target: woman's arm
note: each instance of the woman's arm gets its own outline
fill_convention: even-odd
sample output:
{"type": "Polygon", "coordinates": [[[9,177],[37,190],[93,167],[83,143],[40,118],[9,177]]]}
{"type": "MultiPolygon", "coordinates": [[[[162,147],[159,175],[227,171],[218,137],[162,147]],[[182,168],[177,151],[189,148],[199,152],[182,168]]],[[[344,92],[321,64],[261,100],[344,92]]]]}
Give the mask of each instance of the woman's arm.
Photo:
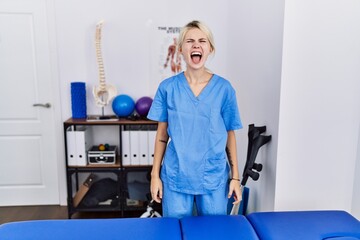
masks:
{"type": "Polygon", "coordinates": [[[159,122],[158,125],[156,137],[155,142],[154,159],[151,174],[151,181],[150,188],[152,199],[159,203],[160,203],[162,198],[163,190],[162,182],[160,178],[160,171],[162,160],[164,155],[168,140],[169,137],[167,133],[167,122],[159,122]]]}
{"type": "Polygon", "coordinates": [[[242,198],[242,195],[240,187],[240,177],[238,167],[237,155],[236,146],[236,141],[235,132],[231,130],[232,131],[228,131],[228,136],[226,148],[228,159],[231,169],[231,181],[230,181],[228,197],[229,199],[234,193],[234,198],[235,200],[233,204],[236,204],[240,202],[242,198]]]}

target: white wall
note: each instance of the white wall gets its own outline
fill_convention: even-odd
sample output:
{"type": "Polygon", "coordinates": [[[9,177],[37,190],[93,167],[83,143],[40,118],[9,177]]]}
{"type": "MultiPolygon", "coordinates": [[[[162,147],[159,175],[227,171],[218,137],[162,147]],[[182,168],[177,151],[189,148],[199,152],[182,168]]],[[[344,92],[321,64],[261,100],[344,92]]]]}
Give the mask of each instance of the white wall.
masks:
{"type": "Polygon", "coordinates": [[[278,147],[278,154],[276,178],[275,210],[328,209],[343,209],[351,212],[353,196],[359,196],[360,188],[354,189],[354,180],[358,179],[356,185],[359,186],[359,172],[354,172],[356,161],[359,138],[360,106],[359,96],[360,90],[360,14],[360,2],[355,0],[338,1],[320,0],[286,1],[285,8],[281,93],[278,147]]]}
{"type": "MultiPolygon", "coordinates": [[[[337,1],[333,0],[299,1],[274,0],[270,1],[219,0],[181,1],[145,1],[81,0],[69,1],[54,0],[58,65],[63,121],[71,116],[70,83],[74,81],[86,81],[88,93],[88,114],[99,114],[100,110],[92,102],[91,88],[98,83],[94,44],[95,24],[101,19],[105,20],[102,46],[107,82],[116,86],[119,93],[125,93],[136,99],[145,95],[153,95],[151,81],[151,30],[161,25],[181,26],[193,19],[201,19],[209,25],[215,36],[217,51],[209,66],[215,72],[229,79],[237,90],[238,101],[245,129],[238,132],[239,168],[241,172],[245,162],[247,143],[247,124],[267,125],[267,133],[273,136],[272,142],[261,149],[257,161],[265,165],[258,182],[248,181],[251,191],[249,211],[258,211],[292,209],[339,208],[350,210],[359,215],[358,203],[360,198],[359,155],[359,103],[359,28],[359,3],[355,0],[337,1]],[[359,162],[355,165],[356,155],[359,162]]],[[[112,113],[110,105],[105,113],[112,113]]]]}
{"type": "MultiPolygon", "coordinates": [[[[360,218],[360,203],[359,205],[360,199],[360,156],[360,128],[359,126],[358,144],[357,153],[357,157],[355,171],[354,185],[353,189],[352,208],[352,212],[359,220],[360,218]]],[[[359,97],[359,103],[360,101],[360,95],[359,97]]]]}
{"type": "MultiPolygon", "coordinates": [[[[212,30],[215,36],[216,54],[209,62],[208,67],[213,71],[227,78],[226,73],[228,59],[227,54],[227,42],[228,24],[226,16],[228,9],[226,2],[219,0],[212,1],[202,0],[197,1],[185,0],[180,2],[164,0],[150,1],[143,0],[133,1],[129,0],[119,1],[107,0],[101,1],[85,0],[64,1],[60,0],[50,0],[54,6],[49,6],[55,11],[56,38],[58,61],[58,67],[62,108],[62,121],[67,120],[71,115],[70,83],[77,81],[86,82],[87,90],[87,114],[101,114],[101,109],[95,106],[92,94],[92,87],[98,84],[98,71],[95,52],[95,26],[98,21],[103,19],[105,21],[102,32],[102,50],[105,67],[105,74],[107,83],[117,86],[118,94],[129,94],[135,101],[140,97],[148,95],[152,96],[156,93],[150,90],[157,88],[149,85],[152,81],[151,76],[152,66],[151,62],[157,60],[156,56],[151,56],[151,40],[152,32],[159,26],[169,26],[180,27],[192,20],[196,19],[204,21],[212,30]]],[[[64,169],[59,169],[61,198],[60,202],[66,205],[65,178],[64,169]]],[[[61,146],[59,157],[59,166],[63,166],[64,158],[61,153],[64,146],[61,146]]],[[[105,114],[113,114],[111,104],[105,108],[105,114]]]]}
{"type": "MultiPolygon", "coordinates": [[[[119,94],[129,94],[135,101],[140,97],[148,95],[153,96],[156,92],[150,91],[151,73],[151,61],[156,61],[158,56],[151,56],[151,36],[158,26],[168,26],[181,27],[191,20],[198,19],[204,21],[213,31],[217,48],[216,55],[211,61],[208,67],[215,72],[222,75],[226,75],[227,57],[226,47],[227,41],[228,23],[225,17],[227,13],[227,3],[222,1],[208,1],[204,0],[198,1],[185,0],[180,2],[163,0],[153,1],[140,0],[136,1],[118,1],[106,0],[102,1],[88,0],[76,0],[71,2],[71,7],[68,1],[55,0],[58,54],[59,58],[59,67],[63,107],[63,121],[71,116],[70,83],[76,81],[86,82],[87,88],[87,94],[88,114],[100,114],[101,110],[94,105],[91,89],[94,85],[98,85],[98,71],[95,52],[95,25],[101,18],[105,20],[102,35],[102,49],[105,67],[106,82],[116,86],[119,94]]],[[[111,106],[105,108],[106,114],[113,114],[111,106]]]]}
{"type": "Polygon", "coordinates": [[[249,124],[253,123],[257,126],[267,125],[267,135],[272,135],[272,141],[261,148],[257,156],[256,162],[264,164],[263,170],[260,174],[260,179],[256,182],[249,178],[247,185],[250,189],[249,212],[256,211],[269,211],[274,209],[274,203],[277,149],[277,139],[280,93],[282,42],[283,20],[284,0],[260,1],[262,0],[250,1],[240,1],[232,0],[229,5],[229,23],[233,26],[229,28],[229,34],[228,57],[229,59],[228,70],[230,78],[233,79],[237,92],[239,107],[241,112],[244,128],[238,135],[238,153],[240,160],[239,166],[241,173],[245,164],[248,140],[247,133],[249,124]]]}
{"type": "Polygon", "coordinates": [[[238,143],[241,166],[245,160],[247,137],[247,124],[267,125],[269,134],[273,136],[272,142],[264,148],[256,161],[264,163],[264,170],[258,182],[248,181],[251,191],[249,211],[316,209],[346,209],[359,217],[360,184],[359,135],[360,88],[359,73],[359,14],[359,3],[355,1],[319,1],[230,1],[229,6],[229,22],[234,26],[230,29],[228,51],[230,61],[228,68],[230,78],[234,80],[238,95],[238,100],[245,128],[239,135],[240,143],[238,143]]]}

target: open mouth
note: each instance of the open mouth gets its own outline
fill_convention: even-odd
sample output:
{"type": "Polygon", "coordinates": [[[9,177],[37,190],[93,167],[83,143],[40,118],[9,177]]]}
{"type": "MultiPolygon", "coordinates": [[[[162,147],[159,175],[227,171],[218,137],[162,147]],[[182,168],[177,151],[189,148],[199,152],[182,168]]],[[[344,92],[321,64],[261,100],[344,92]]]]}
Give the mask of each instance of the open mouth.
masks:
{"type": "Polygon", "coordinates": [[[202,57],[202,54],[199,52],[192,52],[191,54],[191,58],[194,63],[196,64],[200,62],[202,57]]]}

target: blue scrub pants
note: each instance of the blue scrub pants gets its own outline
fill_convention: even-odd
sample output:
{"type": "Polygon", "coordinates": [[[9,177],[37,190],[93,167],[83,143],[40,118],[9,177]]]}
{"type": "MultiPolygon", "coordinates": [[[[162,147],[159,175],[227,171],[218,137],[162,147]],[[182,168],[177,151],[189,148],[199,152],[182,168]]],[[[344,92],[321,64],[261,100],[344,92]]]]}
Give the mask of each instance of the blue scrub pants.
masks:
{"type": "Polygon", "coordinates": [[[194,211],[193,208],[195,202],[197,215],[227,215],[228,191],[228,184],[221,185],[218,189],[207,194],[196,195],[178,192],[170,190],[167,184],[163,182],[163,197],[162,201],[163,217],[169,217],[182,218],[188,216],[192,216],[194,211]]]}

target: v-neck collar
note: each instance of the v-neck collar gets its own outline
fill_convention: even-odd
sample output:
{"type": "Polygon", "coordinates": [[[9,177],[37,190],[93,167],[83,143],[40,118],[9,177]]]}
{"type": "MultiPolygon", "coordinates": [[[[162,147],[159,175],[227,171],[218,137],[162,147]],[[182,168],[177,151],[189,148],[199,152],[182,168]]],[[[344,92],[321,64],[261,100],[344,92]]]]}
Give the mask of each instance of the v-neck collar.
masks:
{"type": "Polygon", "coordinates": [[[215,81],[216,74],[212,74],[212,75],[208,83],[204,87],[201,91],[198,96],[196,96],[190,87],[190,85],[187,80],[183,71],[181,74],[181,80],[184,87],[189,97],[194,101],[200,101],[207,96],[215,81]]]}

